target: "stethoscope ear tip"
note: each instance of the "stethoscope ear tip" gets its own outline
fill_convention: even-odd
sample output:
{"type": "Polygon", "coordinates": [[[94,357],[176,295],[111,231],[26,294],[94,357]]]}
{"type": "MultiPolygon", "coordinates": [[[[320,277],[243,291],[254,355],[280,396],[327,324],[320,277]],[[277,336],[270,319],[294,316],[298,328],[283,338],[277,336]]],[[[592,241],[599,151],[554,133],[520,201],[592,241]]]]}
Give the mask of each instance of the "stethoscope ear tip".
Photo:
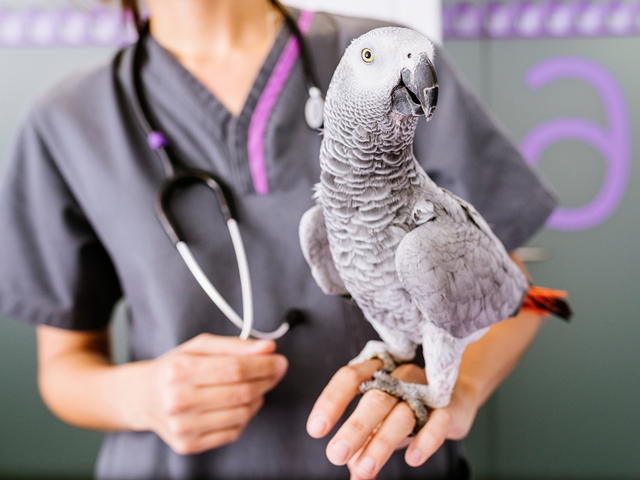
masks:
{"type": "Polygon", "coordinates": [[[298,309],[289,309],[285,314],[284,318],[284,322],[289,325],[289,330],[300,324],[304,323],[305,319],[305,315],[304,312],[298,309]]]}

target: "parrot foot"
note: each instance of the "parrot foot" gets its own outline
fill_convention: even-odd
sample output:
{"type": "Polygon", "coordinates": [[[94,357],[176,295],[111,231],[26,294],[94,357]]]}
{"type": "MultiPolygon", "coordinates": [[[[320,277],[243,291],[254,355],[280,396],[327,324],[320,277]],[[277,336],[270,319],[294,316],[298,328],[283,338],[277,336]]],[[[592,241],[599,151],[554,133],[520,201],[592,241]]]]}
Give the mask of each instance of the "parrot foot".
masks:
{"type": "Polygon", "coordinates": [[[363,394],[372,389],[377,389],[402,400],[406,402],[413,412],[416,418],[416,424],[413,432],[413,436],[426,424],[428,415],[426,407],[423,402],[426,392],[427,386],[419,384],[407,383],[389,375],[389,373],[383,370],[377,370],[373,375],[373,380],[364,382],[359,387],[361,393],[363,394]]]}
{"type": "Polygon", "coordinates": [[[387,347],[384,342],[372,340],[366,343],[366,345],[362,351],[354,358],[349,363],[349,365],[353,365],[366,362],[366,361],[377,358],[383,362],[382,370],[390,374],[397,367],[398,363],[389,352],[387,347]]]}

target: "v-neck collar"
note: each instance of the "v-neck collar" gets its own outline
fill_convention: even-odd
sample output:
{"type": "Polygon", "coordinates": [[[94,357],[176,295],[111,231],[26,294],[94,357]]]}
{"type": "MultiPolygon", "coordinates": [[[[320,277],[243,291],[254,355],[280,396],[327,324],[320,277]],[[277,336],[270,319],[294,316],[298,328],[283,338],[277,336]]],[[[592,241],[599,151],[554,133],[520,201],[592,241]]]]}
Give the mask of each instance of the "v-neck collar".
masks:
{"type": "MultiPolygon", "coordinates": [[[[226,130],[230,124],[242,123],[242,119],[250,118],[284,47],[290,34],[285,22],[283,22],[278,34],[252,85],[241,111],[237,117],[232,115],[222,102],[196,78],[167,50],[158,43],[152,35],[148,35],[145,44],[148,60],[148,73],[153,76],[155,81],[162,83],[171,94],[175,95],[181,103],[191,110],[198,117],[204,117],[208,127],[221,139],[227,136],[226,130]]],[[[299,15],[297,11],[291,14],[299,15]]]]}
{"type": "MultiPolygon", "coordinates": [[[[267,164],[274,160],[265,153],[270,141],[265,137],[267,125],[270,121],[273,109],[299,55],[299,48],[297,40],[285,20],[271,49],[257,75],[240,114],[234,117],[224,105],[169,52],[150,35],[145,39],[146,61],[144,65],[144,77],[151,81],[155,91],[159,96],[156,101],[178,108],[198,125],[213,142],[204,150],[224,160],[237,193],[244,194],[256,193],[260,195],[269,193],[269,185],[267,164]],[[219,153],[215,154],[211,149],[215,149],[219,153]]],[[[308,33],[314,14],[306,11],[292,10],[291,14],[303,34],[308,33]]]]}

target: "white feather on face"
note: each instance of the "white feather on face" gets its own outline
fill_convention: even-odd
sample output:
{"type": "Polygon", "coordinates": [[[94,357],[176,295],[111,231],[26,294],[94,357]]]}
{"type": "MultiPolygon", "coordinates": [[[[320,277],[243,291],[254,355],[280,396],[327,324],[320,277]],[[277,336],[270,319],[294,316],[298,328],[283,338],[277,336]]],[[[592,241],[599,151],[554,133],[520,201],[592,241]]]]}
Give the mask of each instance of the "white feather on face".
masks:
{"type": "Polygon", "coordinates": [[[433,64],[435,56],[435,46],[422,35],[412,30],[398,27],[387,27],[371,31],[354,40],[346,51],[334,74],[327,96],[327,108],[331,112],[359,113],[361,123],[369,118],[372,120],[384,110],[387,115],[391,112],[391,103],[393,90],[400,84],[403,69],[413,70],[424,53],[433,64]],[[371,62],[364,58],[363,54],[367,49],[371,54],[371,62]],[[348,103],[342,103],[344,99],[348,99],[348,103]]]}
{"type": "Polygon", "coordinates": [[[422,35],[410,29],[395,27],[389,27],[374,30],[354,40],[347,49],[334,75],[334,84],[341,84],[346,81],[359,90],[370,93],[375,93],[382,90],[389,94],[394,87],[398,85],[403,68],[413,69],[423,53],[427,55],[432,64],[435,57],[435,46],[422,35]],[[364,59],[362,53],[366,49],[370,50],[373,59],[368,62],[364,59]]]}

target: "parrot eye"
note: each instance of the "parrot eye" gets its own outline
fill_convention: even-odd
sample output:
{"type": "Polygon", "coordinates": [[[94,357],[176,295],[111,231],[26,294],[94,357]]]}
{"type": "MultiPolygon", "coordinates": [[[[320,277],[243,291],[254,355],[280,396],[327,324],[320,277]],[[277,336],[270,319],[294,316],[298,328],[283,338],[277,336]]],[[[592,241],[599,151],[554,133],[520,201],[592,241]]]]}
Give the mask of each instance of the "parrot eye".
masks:
{"type": "Polygon", "coordinates": [[[362,59],[364,62],[369,63],[373,62],[374,58],[373,53],[370,49],[366,48],[362,50],[361,55],[362,59]]]}

